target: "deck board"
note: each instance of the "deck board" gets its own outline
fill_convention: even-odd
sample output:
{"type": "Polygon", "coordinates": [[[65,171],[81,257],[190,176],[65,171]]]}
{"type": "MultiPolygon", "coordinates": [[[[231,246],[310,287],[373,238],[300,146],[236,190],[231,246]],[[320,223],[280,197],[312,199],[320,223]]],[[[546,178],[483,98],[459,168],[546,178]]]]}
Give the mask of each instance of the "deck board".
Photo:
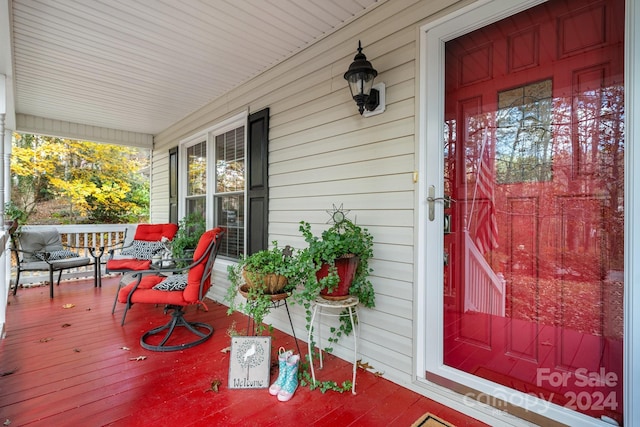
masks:
{"type": "MultiPolygon", "coordinates": [[[[213,337],[203,344],[183,351],[160,353],[144,350],[139,343],[139,338],[146,330],[165,323],[168,319],[160,306],[136,305],[129,311],[125,325],[120,325],[123,308],[120,304],[113,316],[111,311],[118,278],[104,278],[102,288],[94,288],[91,280],[62,282],[51,301],[47,287],[19,289],[16,296],[10,295],[7,310],[7,336],[0,344],[0,420],[9,420],[12,426],[162,426],[166,425],[199,426],[211,425],[274,426],[289,425],[322,426],[407,426],[428,411],[460,426],[482,424],[477,421],[364,370],[358,372],[356,394],[312,391],[307,387],[299,387],[291,401],[282,404],[265,390],[236,390],[227,388],[229,353],[222,351],[231,344],[227,331],[235,325],[237,330],[244,331],[248,318],[240,314],[226,315],[226,306],[207,300],[208,312],[188,307],[186,318],[212,324],[215,329],[213,337]],[[219,393],[206,392],[214,378],[222,381],[219,393]],[[138,356],[147,356],[143,361],[130,360],[138,356]],[[73,308],[64,308],[64,304],[73,304],[73,308]]],[[[317,378],[341,381],[351,378],[352,363],[327,354],[324,370],[316,370],[317,378]]],[[[294,338],[276,329],[273,333],[272,361],[277,361],[277,347],[295,348],[294,338]]],[[[306,343],[299,341],[301,350],[306,354],[306,343]]],[[[278,375],[274,368],[272,380],[278,375]]]]}

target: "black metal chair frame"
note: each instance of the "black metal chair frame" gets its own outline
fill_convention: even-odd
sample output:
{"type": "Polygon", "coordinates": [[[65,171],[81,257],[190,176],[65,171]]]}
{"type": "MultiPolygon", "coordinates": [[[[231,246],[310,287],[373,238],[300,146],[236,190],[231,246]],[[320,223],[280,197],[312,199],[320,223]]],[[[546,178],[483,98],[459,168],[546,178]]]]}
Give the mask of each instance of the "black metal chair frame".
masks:
{"type": "Polygon", "coordinates": [[[166,352],[180,350],[193,347],[206,341],[212,336],[214,329],[211,325],[200,322],[187,322],[184,317],[185,312],[183,306],[175,305],[167,305],[164,310],[165,314],[172,309],[172,319],[166,324],[148,331],[141,336],[140,345],[144,348],[151,351],[166,352]],[[176,327],[183,327],[200,338],[183,344],[173,345],[165,345],[173,333],[176,327]],[[161,333],[166,330],[167,331],[164,337],[158,345],[154,345],[147,343],[147,338],[161,333]],[[207,332],[202,332],[203,328],[207,332]]]}
{"type": "MultiPolygon", "coordinates": [[[[284,306],[286,310],[295,343],[299,354],[301,354],[299,344],[296,336],[295,331],[286,298],[278,300],[271,300],[271,308],[276,309],[282,306],[284,306]]],[[[248,337],[250,335],[256,335],[256,330],[258,325],[256,325],[254,317],[249,314],[247,322],[247,329],[246,333],[248,337]]],[[[254,303],[248,300],[248,304],[252,305],[254,303]]]]}
{"type": "MultiPolygon", "coordinates": [[[[13,287],[13,295],[16,295],[20,280],[21,273],[28,271],[49,271],[49,277],[50,298],[54,298],[54,272],[58,271],[58,277],[55,286],[59,286],[63,271],[91,264],[91,260],[83,264],[79,264],[70,266],[62,262],[57,262],[54,260],[49,260],[50,252],[39,252],[43,257],[43,263],[29,263],[22,261],[25,254],[34,256],[37,253],[26,251],[21,249],[17,228],[17,223],[14,223],[9,230],[11,241],[11,252],[15,255],[16,269],[16,276],[15,283],[13,287]]],[[[76,247],[68,245],[63,246],[69,250],[88,249],[93,258],[94,270],[94,287],[101,287],[100,266],[100,259],[101,253],[96,251],[90,247],[76,247]]],[[[64,259],[59,261],[69,261],[64,259]]]]}

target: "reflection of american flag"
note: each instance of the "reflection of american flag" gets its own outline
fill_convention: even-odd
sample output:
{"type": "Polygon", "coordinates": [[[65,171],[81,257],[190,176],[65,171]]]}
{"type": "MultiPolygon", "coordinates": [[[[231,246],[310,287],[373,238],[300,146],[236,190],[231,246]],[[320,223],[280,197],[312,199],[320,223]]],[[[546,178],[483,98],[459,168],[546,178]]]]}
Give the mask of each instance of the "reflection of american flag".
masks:
{"type": "Polygon", "coordinates": [[[478,166],[478,171],[476,183],[475,201],[478,205],[476,224],[476,231],[475,242],[481,254],[498,247],[497,237],[498,235],[498,230],[495,212],[494,191],[494,177],[493,170],[491,166],[491,155],[489,147],[487,143],[485,134],[478,166]]]}

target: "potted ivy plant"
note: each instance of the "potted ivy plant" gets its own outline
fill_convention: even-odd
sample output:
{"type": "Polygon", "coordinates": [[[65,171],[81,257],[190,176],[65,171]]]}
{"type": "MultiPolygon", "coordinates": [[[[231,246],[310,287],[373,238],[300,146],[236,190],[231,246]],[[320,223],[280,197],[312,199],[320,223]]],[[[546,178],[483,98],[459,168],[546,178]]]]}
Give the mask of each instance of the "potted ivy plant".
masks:
{"type": "MultiPolygon", "coordinates": [[[[316,235],[312,232],[310,224],[304,220],[300,222],[299,229],[308,245],[300,254],[300,263],[307,271],[306,280],[302,280],[294,296],[294,301],[302,305],[306,311],[307,329],[312,328],[311,322],[313,303],[319,296],[330,299],[335,296],[335,291],[342,285],[347,286],[347,294],[356,296],[364,307],[371,308],[375,307],[375,292],[369,277],[372,270],[369,266],[369,262],[373,255],[373,237],[368,230],[347,219],[344,212],[334,207],[333,212],[329,212],[333,223],[329,228],[316,235]],[[343,272],[350,273],[352,277],[340,277],[343,272]],[[342,268],[341,263],[351,264],[350,267],[342,268]],[[351,263],[355,261],[355,268],[351,263]]],[[[337,343],[341,337],[352,333],[352,324],[346,308],[340,315],[340,325],[336,328],[331,328],[331,336],[327,339],[331,343],[337,343]]],[[[319,385],[322,391],[329,389],[342,392],[352,388],[351,381],[346,381],[341,386],[330,380],[319,385]]],[[[312,385],[308,372],[304,372],[306,382],[312,385]]],[[[315,347],[312,334],[310,334],[313,349],[315,347]]],[[[325,347],[325,351],[332,352],[333,348],[325,347]]],[[[357,324],[357,315],[353,314],[355,323],[357,324]]]]}
{"type": "Polygon", "coordinates": [[[308,222],[301,221],[299,229],[308,245],[306,255],[314,266],[315,281],[311,276],[304,283],[303,298],[311,302],[318,296],[322,294],[324,298],[333,299],[343,298],[341,294],[357,296],[363,305],[370,308],[375,305],[375,293],[368,276],[372,271],[369,265],[369,261],[373,255],[373,238],[366,228],[359,226],[342,215],[337,215],[334,211],[333,218],[333,225],[319,235],[314,235],[308,222]]]}
{"type": "Polygon", "coordinates": [[[288,246],[280,248],[277,241],[273,241],[270,249],[262,250],[250,255],[240,257],[238,263],[227,267],[228,277],[231,285],[228,289],[224,301],[229,304],[228,315],[236,311],[240,311],[252,317],[259,333],[264,331],[263,320],[269,313],[275,302],[289,297],[298,284],[303,280],[307,271],[301,261],[299,256],[300,252],[288,246]],[[239,292],[245,299],[235,298],[239,292]]]}

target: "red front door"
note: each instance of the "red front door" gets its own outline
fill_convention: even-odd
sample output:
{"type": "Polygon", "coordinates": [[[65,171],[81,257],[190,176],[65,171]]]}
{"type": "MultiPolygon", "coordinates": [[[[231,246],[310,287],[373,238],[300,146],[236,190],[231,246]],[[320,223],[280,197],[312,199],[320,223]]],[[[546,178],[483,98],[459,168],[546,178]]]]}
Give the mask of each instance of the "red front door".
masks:
{"type": "Polygon", "coordinates": [[[445,193],[454,200],[444,208],[450,225],[445,237],[444,364],[596,417],[606,416],[622,422],[622,352],[624,127],[623,66],[624,0],[553,0],[446,43],[445,158],[445,193]]]}

